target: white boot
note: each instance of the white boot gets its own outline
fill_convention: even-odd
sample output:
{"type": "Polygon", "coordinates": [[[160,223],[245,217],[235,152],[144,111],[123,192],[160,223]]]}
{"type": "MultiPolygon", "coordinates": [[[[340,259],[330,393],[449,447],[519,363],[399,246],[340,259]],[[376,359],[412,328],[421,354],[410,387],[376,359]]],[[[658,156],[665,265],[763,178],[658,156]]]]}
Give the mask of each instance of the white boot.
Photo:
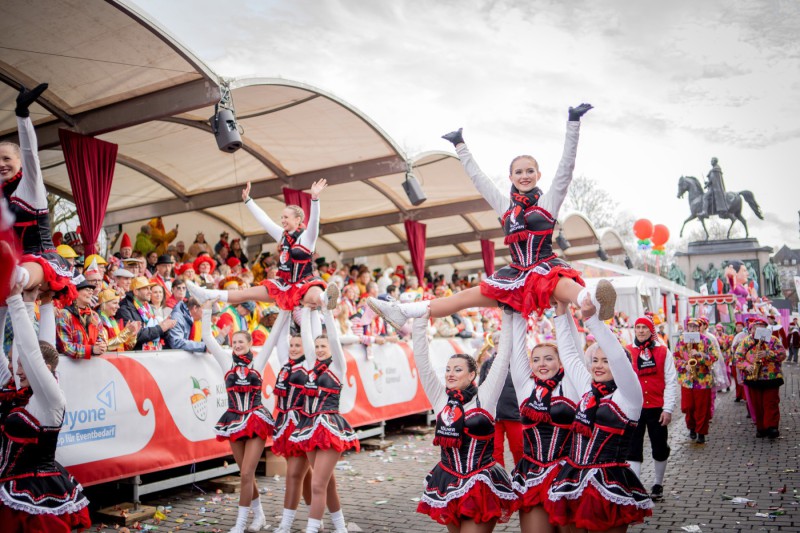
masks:
{"type": "Polygon", "coordinates": [[[291,533],[291,527],[294,521],[297,511],[295,510],[284,508],[281,521],[278,527],[272,531],[275,533],[291,533]]]}
{"type": "Polygon", "coordinates": [[[602,321],[608,320],[614,317],[614,309],[616,301],[616,292],[612,284],[606,280],[600,280],[594,290],[585,287],[579,294],[577,304],[582,304],[586,297],[590,297],[593,304],[597,309],[598,318],[602,321]]]}
{"type": "Polygon", "coordinates": [[[338,286],[334,283],[329,283],[326,290],[321,294],[320,299],[323,306],[330,310],[335,310],[339,302],[340,292],[338,286]]]}
{"type": "Polygon", "coordinates": [[[224,302],[228,302],[228,291],[222,290],[214,290],[206,289],[195,284],[195,283],[187,279],[186,283],[187,289],[191,296],[198,300],[202,304],[209,300],[219,300],[224,302]]]}
{"type": "Polygon", "coordinates": [[[16,282],[22,284],[23,288],[27,288],[27,286],[30,281],[30,273],[26,269],[21,266],[17,265],[15,270],[16,272],[16,282]]]}
{"type": "Polygon", "coordinates": [[[254,514],[254,518],[250,525],[247,529],[248,532],[257,532],[262,530],[266,524],[266,518],[260,499],[255,499],[251,501],[250,509],[254,514]]]}
{"type": "Polygon", "coordinates": [[[229,530],[229,533],[245,533],[245,528],[248,515],[250,508],[249,506],[238,506],[238,510],[237,519],[235,524],[233,528],[229,530]]]}
{"type": "Polygon", "coordinates": [[[407,303],[401,304],[395,301],[384,301],[377,298],[370,297],[367,301],[369,307],[392,325],[395,329],[400,330],[409,319],[414,318],[419,318],[425,315],[429,308],[429,301],[407,303]]]}

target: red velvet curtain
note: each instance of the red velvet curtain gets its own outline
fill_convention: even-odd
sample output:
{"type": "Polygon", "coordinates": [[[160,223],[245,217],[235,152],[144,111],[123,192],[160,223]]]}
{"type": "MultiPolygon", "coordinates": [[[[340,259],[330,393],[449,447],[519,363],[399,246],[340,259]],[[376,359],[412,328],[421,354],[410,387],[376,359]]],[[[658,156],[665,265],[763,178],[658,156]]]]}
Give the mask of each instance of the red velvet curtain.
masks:
{"type": "Polygon", "coordinates": [[[95,253],[95,246],[106,211],[115,168],[118,145],[103,141],[67,130],[59,129],[59,137],[67,168],[70,183],[82,231],[82,237],[86,256],[95,253]]]}
{"type": "Polygon", "coordinates": [[[286,205],[298,205],[302,208],[305,215],[304,222],[306,225],[310,214],[311,198],[311,194],[302,191],[284,187],[283,192],[286,205]]]}
{"type": "Polygon", "coordinates": [[[413,267],[418,278],[421,287],[425,287],[424,268],[424,263],[426,244],[426,225],[417,221],[405,220],[404,222],[408,245],[409,250],[413,267]]]}
{"type": "Polygon", "coordinates": [[[484,239],[480,239],[481,248],[481,252],[485,271],[487,276],[494,274],[495,252],[495,245],[493,241],[484,239]]]}

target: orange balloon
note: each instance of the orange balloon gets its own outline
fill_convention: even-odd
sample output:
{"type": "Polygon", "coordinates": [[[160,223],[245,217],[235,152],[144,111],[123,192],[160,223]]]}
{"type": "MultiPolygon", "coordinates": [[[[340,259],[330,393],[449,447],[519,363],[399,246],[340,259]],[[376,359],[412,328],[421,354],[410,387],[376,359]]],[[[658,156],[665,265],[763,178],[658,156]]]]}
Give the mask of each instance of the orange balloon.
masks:
{"type": "Polygon", "coordinates": [[[648,239],[653,235],[654,227],[651,221],[647,219],[639,219],[634,223],[633,228],[634,233],[639,240],[643,240],[648,239]]]}
{"type": "Polygon", "coordinates": [[[669,239],[669,229],[664,225],[660,224],[656,224],[653,229],[652,237],[652,241],[655,246],[663,246],[669,239]]]}

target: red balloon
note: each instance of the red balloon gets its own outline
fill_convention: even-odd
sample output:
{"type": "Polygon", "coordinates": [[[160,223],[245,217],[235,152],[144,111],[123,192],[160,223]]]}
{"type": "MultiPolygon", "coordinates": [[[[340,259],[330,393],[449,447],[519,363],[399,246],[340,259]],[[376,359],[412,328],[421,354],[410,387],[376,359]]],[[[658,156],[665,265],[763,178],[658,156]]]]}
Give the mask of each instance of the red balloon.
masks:
{"type": "Polygon", "coordinates": [[[639,219],[634,223],[633,228],[634,233],[639,240],[643,240],[648,239],[653,235],[654,227],[651,221],[647,219],[639,219]]]}
{"type": "Polygon", "coordinates": [[[660,224],[656,224],[653,229],[652,237],[652,241],[655,246],[663,246],[669,239],[669,232],[668,228],[664,225],[660,224]]]}

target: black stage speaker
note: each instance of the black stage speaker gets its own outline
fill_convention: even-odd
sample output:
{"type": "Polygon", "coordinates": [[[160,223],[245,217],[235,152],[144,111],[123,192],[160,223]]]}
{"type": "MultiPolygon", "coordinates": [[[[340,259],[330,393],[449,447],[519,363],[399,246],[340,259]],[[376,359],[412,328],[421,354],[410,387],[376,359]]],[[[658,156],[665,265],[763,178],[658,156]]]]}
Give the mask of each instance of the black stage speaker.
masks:
{"type": "Polygon", "coordinates": [[[233,110],[222,108],[213,116],[209,119],[219,150],[230,153],[233,153],[242,147],[242,142],[233,110]]]}
{"type": "Polygon", "coordinates": [[[406,173],[406,179],[402,185],[404,190],[412,205],[417,206],[428,200],[421,186],[415,176],[410,173],[406,173]]]}

